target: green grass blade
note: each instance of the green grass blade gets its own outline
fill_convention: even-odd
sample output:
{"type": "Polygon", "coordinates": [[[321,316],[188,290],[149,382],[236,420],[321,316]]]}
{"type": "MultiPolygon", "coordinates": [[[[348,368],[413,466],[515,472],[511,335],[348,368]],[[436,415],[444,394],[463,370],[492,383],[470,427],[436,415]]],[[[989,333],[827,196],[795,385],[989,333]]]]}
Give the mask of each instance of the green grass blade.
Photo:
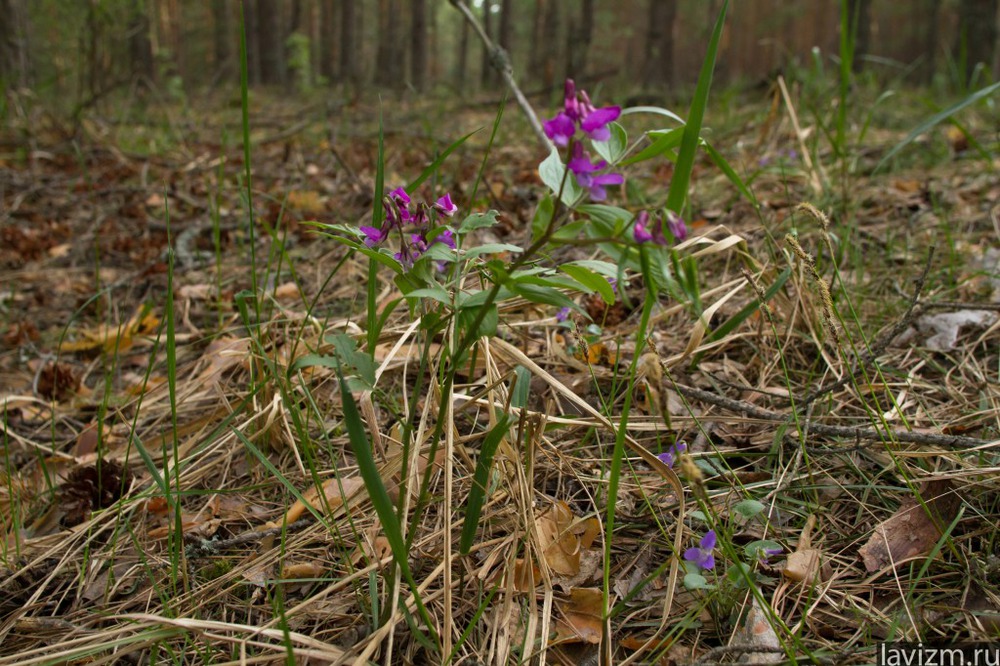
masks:
{"type": "Polygon", "coordinates": [[[665,207],[678,213],[682,211],[686,199],[703,120],[708,100],[717,55],[729,2],[725,0],[716,22],[703,63],[683,134],[677,163],[671,183],[665,207]]]}
{"type": "Polygon", "coordinates": [[[959,111],[984,99],[1000,89],[1000,82],[997,82],[972,94],[942,111],[930,117],[915,128],[898,144],[885,155],[875,167],[874,172],[878,172],[886,163],[917,138],[959,111]]]}
{"type": "MultiPolygon", "coordinates": [[[[367,282],[366,286],[367,298],[366,326],[367,332],[367,346],[369,354],[374,355],[379,335],[377,304],[377,276],[378,264],[370,257],[367,282]]],[[[380,105],[378,120],[378,141],[375,186],[373,198],[372,227],[380,228],[383,221],[385,212],[382,205],[384,186],[384,168],[385,164],[384,153],[384,131],[381,106],[380,105]]]]}
{"type": "Polygon", "coordinates": [[[469,554],[477,529],[488,486],[489,476],[496,450],[503,438],[508,432],[511,418],[505,413],[500,418],[495,426],[487,435],[481,446],[480,455],[474,474],[472,486],[466,506],[465,517],[461,534],[459,551],[463,556],[469,554]]]}
{"type": "Polygon", "coordinates": [[[467,141],[470,137],[479,132],[482,128],[470,132],[454,142],[450,145],[427,167],[423,171],[415,180],[408,184],[405,188],[407,192],[412,194],[418,187],[437,171],[451,153],[467,141]]]}
{"type": "Polygon", "coordinates": [[[337,373],[342,397],[344,422],[348,435],[351,448],[355,456],[361,476],[387,539],[395,562],[409,585],[419,612],[426,625],[434,643],[439,644],[433,621],[423,604],[419,592],[408,563],[408,551],[399,520],[378,469],[366,432],[366,428],[357,406],[339,367],[337,373]]]}

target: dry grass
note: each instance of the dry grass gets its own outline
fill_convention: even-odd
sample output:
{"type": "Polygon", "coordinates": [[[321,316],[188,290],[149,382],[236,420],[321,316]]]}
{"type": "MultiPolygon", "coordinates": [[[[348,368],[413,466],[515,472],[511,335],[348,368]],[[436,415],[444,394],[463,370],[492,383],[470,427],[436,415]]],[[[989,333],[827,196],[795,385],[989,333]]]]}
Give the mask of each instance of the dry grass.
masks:
{"type": "MultiPolygon", "coordinates": [[[[637,311],[599,329],[604,355],[536,304],[505,303],[499,336],[479,342],[477,362],[446,397],[435,380],[416,383],[424,348],[430,378],[438,376],[442,340],[426,341],[403,306],[390,318],[374,353],[378,378],[374,392],[355,392],[383,481],[412,529],[409,563],[441,644],[430,646],[410,588],[402,581],[348,445],[336,372],[321,365],[295,365],[306,355],[331,356],[330,333],[343,332],[361,341],[366,264],[322,242],[291,249],[298,287],[271,294],[264,321],[247,329],[231,303],[214,304],[217,267],[232,289],[246,273],[238,258],[178,273],[177,310],[177,370],[172,378],[164,363],[162,281],[151,291],[151,315],[61,358],[76,378],[47,391],[22,363],[30,348],[8,339],[2,370],[12,379],[3,391],[5,474],[0,490],[6,534],[0,608],[0,663],[439,663],[454,650],[452,663],[598,663],[603,652],[616,663],[710,663],[736,659],[751,637],[739,625],[756,595],[784,653],[805,661],[866,664],[882,639],[996,638],[1000,616],[997,520],[1000,515],[1000,324],[962,330],[955,350],[929,350],[923,329],[901,343],[898,335],[928,313],[995,307],[997,220],[1000,193],[979,162],[956,161],[924,174],[856,178],[848,219],[835,215],[827,230],[798,203],[816,200],[808,174],[765,172],[753,185],[764,206],[758,215],[724,197],[703,209],[728,209],[694,230],[712,241],[699,264],[707,314],[699,321],[682,304],[659,302],[628,423],[626,463],[618,492],[613,542],[604,543],[610,461],[636,339],[637,311]],[[917,496],[915,514],[944,520],[909,558],[867,570],[859,552],[886,519],[917,496]],[[505,410],[517,421],[497,450],[478,534],[467,557],[457,548],[475,467],[486,431],[505,410]],[[710,590],[686,590],[681,552],[704,534],[708,520],[721,536],[710,590]],[[767,307],[719,340],[708,336],[716,325],[759,297],[787,267],[791,275],[767,307]],[[723,574],[757,538],[777,541],[785,550],[768,563],[750,561],[754,584],[723,574]],[[821,558],[800,582],[784,571],[792,552],[811,547],[821,558]],[[521,366],[532,375],[527,406],[510,407],[514,368],[521,366]],[[688,444],[675,472],[655,458],[675,441],[688,444]],[[72,476],[74,469],[118,463],[110,478],[72,476]],[[440,405],[450,398],[441,442],[430,442],[440,405]],[[609,551],[611,608],[601,595],[604,549],[609,551]],[[747,519],[734,506],[752,497],[764,511],[747,519]],[[925,491],[930,480],[951,501],[947,512],[925,491]],[[411,424],[414,446],[404,447],[401,424],[411,424]],[[427,502],[415,491],[429,477],[427,502]],[[95,506],[79,504],[96,487],[95,506]]],[[[495,186],[516,177],[517,166],[498,175],[491,192],[515,216],[515,198],[495,186]]],[[[377,286],[380,309],[398,295],[388,281],[377,286]]],[[[104,321],[127,321],[134,313],[111,310],[104,321]]],[[[768,142],[791,136],[783,125],[772,129],[768,142]]],[[[69,337],[80,341],[83,323],[73,323],[69,337]]]]}

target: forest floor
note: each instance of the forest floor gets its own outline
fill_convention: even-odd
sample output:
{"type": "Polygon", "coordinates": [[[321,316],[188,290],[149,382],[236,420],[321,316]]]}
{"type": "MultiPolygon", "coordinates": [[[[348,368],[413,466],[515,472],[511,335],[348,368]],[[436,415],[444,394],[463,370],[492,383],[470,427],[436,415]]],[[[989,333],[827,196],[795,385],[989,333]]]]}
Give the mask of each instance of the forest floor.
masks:
{"type": "MultiPolygon", "coordinates": [[[[873,167],[924,115],[903,103],[878,113],[862,140],[837,149],[801,101],[802,144],[779,97],[719,93],[710,140],[749,184],[760,206],[750,204],[707,159],[695,165],[688,223],[693,236],[742,241],[732,251],[703,256],[696,267],[706,321],[666,295],[658,299],[627,428],[637,446],[659,455],[683,442],[675,476],[627,450],[617,494],[614,539],[605,541],[610,469],[644,292],[640,278],[619,284],[615,304],[576,295],[587,315],[515,299],[502,306],[498,334],[479,344],[480,359],[458,382],[446,446],[427,439],[441,396],[436,383],[418,379],[423,341],[436,364],[405,306],[390,314],[374,349],[366,347],[368,259],[317,233],[309,221],[362,224],[372,216],[378,136],[375,101],[332,106],[254,96],[251,112],[253,234],[249,232],[239,107],[220,103],[87,111],[76,128],[31,105],[11,104],[0,139],[0,521],[0,663],[442,663],[598,663],[603,653],[617,663],[817,662],[870,664],[883,641],[997,640],[1000,634],[1000,164],[995,114],[971,108],[960,129],[933,129],[878,173],[873,167]],[[409,564],[434,629],[414,607],[409,584],[401,581],[349,444],[335,362],[337,332],[351,337],[379,369],[373,392],[355,392],[383,483],[411,521],[409,564]],[[497,451],[472,552],[458,555],[464,512],[484,438],[519,366],[531,375],[523,408],[507,406],[517,421],[497,451]],[[714,567],[699,573],[682,557],[711,527],[718,536],[714,567]],[[785,235],[793,234],[829,288],[839,323],[824,322],[823,290],[785,235]],[[745,266],[769,294],[769,317],[760,316],[745,266]],[[244,306],[257,284],[261,317],[249,324],[244,306]],[[718,327],[747,307],[752,314],[729,331],[718,327]],[[831,214],[826,230],[802,202],[831,214]],[[420,446],[402,446],[405,419],[420,446]],[[429,483],[425,505],[415,489],[423,475],[429,483]]],[[[464,215],[493,208],[501,214],[488,240],[525,246],[543,188],[536,169],[545,154],[510,105],[486,163],[482,187],[470,203],[497,107],[391,101],[384,104],[386,188],[410,183],[451,141],[485,126],[445,161],[425,199],[450,191],[464,215]]],[[[662,201],[673,168],[667,161],[628,172],[647,201],[662,201]]],[[[380,312],[400,294],[385,271],[373,291],[380,312]]],[[[856,140],[865,118],[848,125],[856,140]]]]}

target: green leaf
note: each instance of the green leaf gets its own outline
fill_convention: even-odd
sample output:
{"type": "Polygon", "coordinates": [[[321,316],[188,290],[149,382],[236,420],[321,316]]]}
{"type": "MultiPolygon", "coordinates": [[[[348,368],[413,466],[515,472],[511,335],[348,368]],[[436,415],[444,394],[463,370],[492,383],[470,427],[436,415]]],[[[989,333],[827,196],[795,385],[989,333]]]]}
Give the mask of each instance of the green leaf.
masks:
{"type": "Polygon", "coordinates": [[[766,557],[766,550],[783,550],[780,544],[772,540],[755,540],[745,545],[744,548],[748,558],[752,561],[756,561],[766,557]]]}
{"type": "MultiPolygon", "coordinates": [[[[480,324],[477,331],[474,336],[476,340],[483,337],[490,337],[496,335],[499,319],[497,306],[492,304],[480,324]]],[[[458,313],[458,324],[461,330],[466,331],[470,328],[478,315],[478,308],[470,308],[461,308],[458,313]]]]}
{"type": "Polygon", "coordinates": [[[511,393],[511,405],[522,410],[527,406],[530,389],[531,375],[529,370],[523,366],[518,365],[515,369],[515,373],[516,379],[514,388],[511,393]]]}
{"type": "Polygon", "coordinates": [[[748,584],[748,580],[751,580],[752,572],[751,568],[745,562],[736,562],[726,569],[726,576],[732,585],[737,589],[745,589],[748,584]]]}
{"type": "Polygon", "coordinates": [[[702,65],[695,92],[684,128],[677,162],[671,182],[665,208],[682,213],[687,195],[699,141],[702,123],[707,106],[715,64],[729,3],[725,0],[720,10],[702,65]]]}
{"type": "Polygon", "coordinates": [[[617,122],[613,122],[608,125],[611,135],[607,142],[592,141],[592,145],[595,151],[599,155],[610,164],[614,165],[621,159],[627,150],[628,146],[627,134],[624,128],[617,122]]]}
{"type": "MultiPolygon", "coordinates": [[[[479,132],[483,128],[479,128],[469,133],[457,140],[446,148],[437,159],[426,168],[424,170],[417,179],[408,184],[405,189],[408,194],[410,194],[435,172],[439,169],[448,156],[474,134],[479,132]]],[[[376,204],[380,204],[381,196],[375,199],[376,204]]],[[[381,209],[381,204],[377,206],[381,209]]]]}
{"type": "Polygon", "coordinates": [[[917,138],[941,122],[968,106],[976,103],[1000,89],[1000,82],[997,82],[970,95],[963,100],[930,117],[915,128],[898,144],[883,157],[875,167],[874,172],[878,172],[887,162],[917,138]]]}
{"type": "Polygon", "coordinates": [[[621,162],[621,166],[625,166],[657,157],[669,151],[676,149],[680,144],[682,140],[684,131],[684,127],[680,127],[665,131],[652,131],[648,133],[653,142],[635,155],[621,162]]]}
{"type": "Polygon", "coordinates": [[[748,201],[756,207],[760,206],[755,196],[742,179],[723,156],[714,149],[711,145],[702,140],[702,145],[709,156],[715,164],[748,201]]]}
{"type": "Polygon", "coordinates": [[[683,583],[685,587],[690,590],[699,589],[706,589],[710,587],[706,578],[700,574],[694,573],[689,573],[684,576],[683,583]]]}
{"type": "Polygon", "coordinates": [[[595,292],[599,293],[604,301],[609,305],[615,303],[615,294],[607,278],[583,266],[575,264],[567,264],[560,267],[560,269],[575,280],[580,283],[588,293],[595,292]]]}
{"type": "Polygon", "coordinates": [[[662,107],[648,106],[637,106],[623,109],[621,115],[623,116],[642,113],[646,113],[664,116],[672,119],[682,124],[685,122],[676,114],[662,107]]]}
{"type": "Polygon", "coordinates": [[[493,209],[485,213],[473,213],[467,216],[458,227],[459,233],[466,233],[475,229],[494,226],[497,222],[498,212],[493,209]]]}
{"type": "Polygon", "coordinates": [[[508,431],[511,419],[508,414],[502,414],[495,425],[486,436],[480,448],[480,455],[474,473],[472,486],[466,504],[466,508],[459,547],[459,552],[463,555],[469,555],[478,527],[482,508],[484,504],[488,487],[489,476],[491,471],[496,450],[508,431]]]}
{"type": "Polygon", "coordinates": [[[554,148],[549,156],[539,164],[539,175],[544,184],[557,196],[562,193],[561,199],[564,204],[571,207],[583,196],[583,191],[576,182],[574,177],[568,173],[559,153],[554,148]]]}
{"type": "Polygon", "coordinates": [[[519,253],[523,252],[522,248],[516,245],[504,243],[486,243],[486,244],[468,249],[464,253],[467,258],[475,257],[484,254],[496,254],[504,252],[519,253]]]}
{"type": "Polygon", "coordinates": [[[430,298],[443,304],[447,305],[451,305],[451,295],[442,286],[435,285],[430,287],[422,288],[414,290],[406,294],[406,298],[430,298]]]}
{"type": "Polygon", "coordinates": [[[569,307],[578,310],[580,309],[572,300],[556,289],[512,280],[508,284],[509,288],[518,295],[532,302],[550,305],[560,308],[569,307]]]}
{"type": "Polygon", "coordinates": [[[532,239],[534,241],[541,237],[551,222],[554,215],[554,202],[553,197],[547,194],[539,203],[537,207],[531,223],[532,239]]]}
{"type": "Polygon", "coordinates": [[[613,235],[622,228],[627,222],[631,221],[634,216],[630,211],[619,207],[601,204],[585,204],[578,207],[579,212],[590,217],[593,222],[603,225],[602,235],[613,235]]]}
{"type": "Polygon", "coordinates": [[[737,503],[732,507],[735,512],[748,519],[752,518],[765,510],[765,505],[757,500],[751,499],[746,499],[737,503]]]}

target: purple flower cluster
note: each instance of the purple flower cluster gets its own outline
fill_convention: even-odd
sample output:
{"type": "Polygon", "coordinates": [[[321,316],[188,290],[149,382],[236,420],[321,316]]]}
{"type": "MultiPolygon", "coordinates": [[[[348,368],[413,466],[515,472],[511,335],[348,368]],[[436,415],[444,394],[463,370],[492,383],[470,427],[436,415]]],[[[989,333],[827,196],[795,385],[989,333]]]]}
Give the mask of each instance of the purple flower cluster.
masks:
{"type": "MultiPolygon", "coordinates": [[[[558,146],[568,146],[578,127],[586,136],[596,141],[606,141],[612,137],[608,125],[620,116],[622,110],[617,106],[595,108],[584,90],[577,92],[573,79],[567,79],[565,85],[564,109],[553,118],[544,123],[543,128],[547,136],[558,146]]],[[[580,142],[573,145],[573,154],[567,166],[574,174],[579,185],[589,191],[592,200],[603,201],[607,195],[605,187],[609,185],[616,185],[624,182],[623,175],[614,173],[596,173],[608,167],[607,161],[601,160],[593,163],[580,142]]]]}
{"type": "Polygon", "coordinates": [[[432,239],[428,240],[427,236],[428,232],[440,225],[440,216],[452,218],[457,210],[449,194],[445,194],[431,206],[424,203],[414,204],[403,187],[399,187],[383,198],[385,217],[381,227],[361,226],[360,230],[365,234],[364,244],[371,248],[379,245],[389,237],[393,230],[397,230],[403,240],[400,251],[393,256],[405,266],[410,267],[433,243],[442,243],[453,249],[456,247],[454,233],[450,228],[439,233],[432,239]]]}
{"type": "MultiPolygon", "coordinates": [[[[642,211],[637,215],[634,226],[634,237],[636,242],[641,244],[651,241],[659,245],[666,246],[668,242],[663,230],[664,222],[663,218],[658,211],[652,219],[648,211],[642,211]]],[[[676,212],[665,210],[667,230],[676,241],[683,241],[687,236],[688,231],[684,221],[676,212]]]]}
{"type": "Polygon", "coordinates": [[[688,548],[683,555],[684,560],[692,563],[702,570],[706,570],[714,568],[715,562],[713,552],[717,540],[714,530],[709,530],[700,541],[698,547],[688,548]]]}
{"type": "Polygon", "coordinates": [[[686,444],[683,442],[676,442],[666,451],[657,455],[657,456],[668,468],[672,468],[678,456],[686,450],[686,444]]]}

